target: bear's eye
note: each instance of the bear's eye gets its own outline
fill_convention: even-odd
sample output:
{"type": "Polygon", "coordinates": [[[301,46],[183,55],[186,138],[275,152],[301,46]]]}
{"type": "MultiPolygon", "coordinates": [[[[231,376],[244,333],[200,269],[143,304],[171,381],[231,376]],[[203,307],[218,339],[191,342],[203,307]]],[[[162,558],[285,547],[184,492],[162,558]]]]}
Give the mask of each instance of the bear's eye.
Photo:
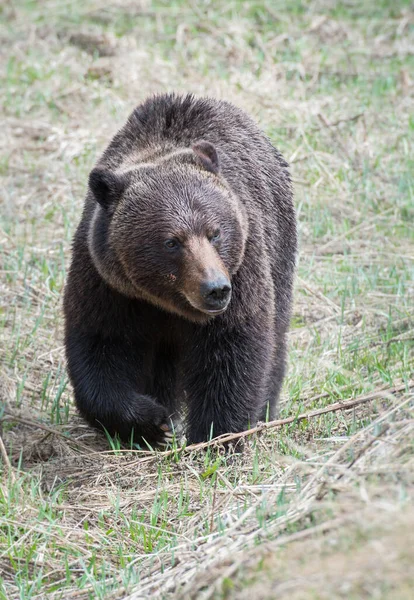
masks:
{"type": "Polygon", "coordinates": [[[174,249],[178,248],[179,245],[178,240],[177,240],[174,238],[170,238],[165,241],[164,244],[168,249],[174,249]]]}
{"type": "Polygon", "coordinates": [[[220,238],[220,230],[218,229],[216,229],[210,237],[210,239],[209,237],[210,242],[217,242],[220,238]]]}

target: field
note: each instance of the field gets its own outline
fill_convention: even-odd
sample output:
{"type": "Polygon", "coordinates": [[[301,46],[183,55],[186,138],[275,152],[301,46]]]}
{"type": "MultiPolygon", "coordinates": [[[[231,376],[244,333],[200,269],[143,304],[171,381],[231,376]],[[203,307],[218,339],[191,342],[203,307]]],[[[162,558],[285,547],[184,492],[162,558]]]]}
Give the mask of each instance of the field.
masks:
{"type": "Polygon", "coordinates": [[[227,599],[352,600],[369,598],[402,600],[412,598],[414,583],[414,15],[411,1],[257,0],[108,0],[4,0],[0,8],[1,105],[0,160],[1,193],[0,232],[0,599],[227,599]],[[230,99],[253,115],[291,164],[300,230],[300,252],[290,339],[289,372],[284,385],[278,422],[246,436],[243,454],[224,454],[214,442],[203,448],[173,448],[163,452],[127,450],[91,431],[76,414],[66,374],[62,341],[62,291],[70,258],[70,243],[82,209],[88,173],[105,145],[136,104],[150,94],[170,89],[230,99]]]}

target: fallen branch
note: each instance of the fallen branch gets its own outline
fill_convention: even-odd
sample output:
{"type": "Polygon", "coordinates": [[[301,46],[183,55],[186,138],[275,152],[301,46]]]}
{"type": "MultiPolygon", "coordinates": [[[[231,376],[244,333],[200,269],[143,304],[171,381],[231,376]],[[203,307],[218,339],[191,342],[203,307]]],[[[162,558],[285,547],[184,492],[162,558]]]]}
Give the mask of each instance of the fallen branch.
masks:
{"type": "Polygon", "coordinates": [[[410,389],[414,388],[414,379],[386,390],[379,391],[347,401],[334,403],[323,408],[283,419],[274,420],[266,423],[259,423],[256,427],[237,433],[224,434],[209,441],[191,445],[174,450],[160,453],[160,454],[167,455],[184,450],[187,451],[199,450],[214,445],[226,444],[232,441],[241,439],[266,430],[307,419],[314,418],[324,414],[341,410],[346,410],[373,400],[397,393],[407,388],[410,389]]]}

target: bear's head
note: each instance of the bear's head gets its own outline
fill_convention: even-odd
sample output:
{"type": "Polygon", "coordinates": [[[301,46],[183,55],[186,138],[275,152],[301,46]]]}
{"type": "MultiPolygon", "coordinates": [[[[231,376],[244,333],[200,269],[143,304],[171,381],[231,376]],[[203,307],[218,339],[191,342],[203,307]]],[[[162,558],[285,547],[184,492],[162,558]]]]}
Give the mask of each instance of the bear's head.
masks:
{"type": "Polygon", "coordinates": [[[247,220],[244,208],[230,189],[221,174],[217,152],[212,144],[202,141],[189,148],[173,151],[123,169],[96,168],[90,173],[89,186],[96,204],[89,231],[89,248],[96,267],[104,279],[113,287],[130,297],[143,298],[158,306],[196,322],[202,322],[225,311],[231,301],[232,276],[236,273],[243,259],[247,234],[247,220]]]}

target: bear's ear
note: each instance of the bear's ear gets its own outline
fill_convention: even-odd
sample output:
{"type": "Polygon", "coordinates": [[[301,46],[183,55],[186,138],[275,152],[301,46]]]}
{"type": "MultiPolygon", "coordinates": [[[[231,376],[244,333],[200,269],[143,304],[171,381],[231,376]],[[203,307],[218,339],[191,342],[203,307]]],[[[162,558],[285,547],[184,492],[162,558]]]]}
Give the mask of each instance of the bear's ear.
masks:
{"type": "Polygon", "coordinates": [[[117,201],[127,186],[128,180],[127,176],[114,174],[115,173],[99,168],[94,168],[89,175],[89,186],[97,202],[105,209],[117,201]]]}
{"type": "Polygon", "coordinates": [[[207,171],[214,173],[219,173],[219,162],[217,152],[214,146],[210,142],[204,141],[200,141],[193,144],[192,148],[202,165],[207,171]]]}

